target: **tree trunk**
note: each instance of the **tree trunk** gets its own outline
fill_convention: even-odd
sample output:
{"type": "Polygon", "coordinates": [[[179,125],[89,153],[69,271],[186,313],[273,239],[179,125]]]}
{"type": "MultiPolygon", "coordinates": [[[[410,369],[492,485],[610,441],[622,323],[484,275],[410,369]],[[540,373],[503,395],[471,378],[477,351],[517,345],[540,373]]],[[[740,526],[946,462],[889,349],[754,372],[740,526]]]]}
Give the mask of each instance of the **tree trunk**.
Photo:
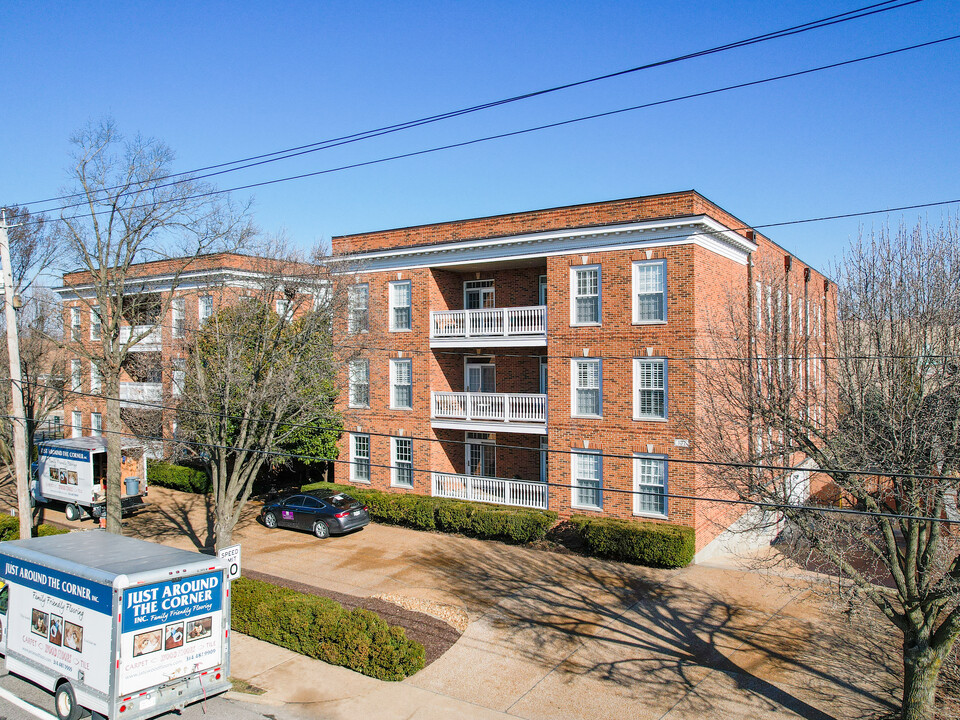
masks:
{"type": "Polygon", "coordinates": [[[943,653],[930,647],[924,642],[904,638],[903,661],[904,678],[901,716],[901,720],[931,720],[934,716],[934,704],[937,686],[937,681],[943,658],[943,653]]]}
{"type": "Polygon", "coordinates": [[[121,507],[122,488],[121,484],[122,466],[122,434],[119,394],[119,375],[114,372],[106,372],[103,379],[106,398],[106,422],[107,464],[106,519],[106,530],[111,533],[122,534],[121,507]]]}
{"type": "Polygon", "coordinates": [[[232,535],[235,525],[233,518],[233,503],[224,501],[216,503],[215,511],[214,515],[215,519],[214,526],[214,549],[218,552],[223,548],[232,544],[232,535]]]}

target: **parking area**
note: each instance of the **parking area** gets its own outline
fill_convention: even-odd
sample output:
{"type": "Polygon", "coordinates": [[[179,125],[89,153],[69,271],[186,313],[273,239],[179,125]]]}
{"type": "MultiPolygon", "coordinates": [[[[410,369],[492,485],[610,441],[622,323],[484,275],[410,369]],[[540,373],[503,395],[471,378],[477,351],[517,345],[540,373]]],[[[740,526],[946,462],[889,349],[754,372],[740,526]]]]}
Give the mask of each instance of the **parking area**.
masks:
{"type": "MultiPolygon", "coordinates": [[[[895,708],[897,687],[896,648],[876,640],[863,626],[820,604],[803,582],[781,580],[762,573],[698,566],[675,570],[657,570],[470,539],[374,524],[355,534],[322,540],[305,533],[267,529],[258,524],[252,507],[234,538],[242,542],[244,568],[351,595],[419,598],[463,609],[470,621],[461,639],[439,659],[402,684],[488,712],[526,718],[793,718],[865,718],[895,708]]],[[[212,524],[205,498],[157,489],[151,492],[152,508],[127,522],[130,533],[184,547],[206,546],[212,524]]],[[[304,686],[297,701],[301,711],[319,717],[344,717],[347,707],[339,687],[313,683],[304,686]]],[[[376,694],[378,704],[402,688],[373,681],[356,692],[376,694]]],[[[266,672],[249,680],[269,688],[271,676],[266,672]]]]}

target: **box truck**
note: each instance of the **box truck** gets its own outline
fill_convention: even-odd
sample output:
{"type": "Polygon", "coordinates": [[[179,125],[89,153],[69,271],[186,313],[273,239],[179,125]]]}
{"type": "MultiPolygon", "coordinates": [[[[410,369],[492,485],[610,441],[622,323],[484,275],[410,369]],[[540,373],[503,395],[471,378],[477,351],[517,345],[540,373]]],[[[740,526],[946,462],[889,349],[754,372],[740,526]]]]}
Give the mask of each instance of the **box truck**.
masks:
{"type": "MultiPolygon", "coordinates": [[[[65,514],[68,520],[79,520],[84,513],[97,520],[105,513],[105,499],[102,486],[106,481],[106,467],[107,463],[106,440],[102,437],[80,437],[60,440],[51,440],[38,443],[38,460],[32,491],[35,501],[42,503],[56,500],[65,504],[65,514]]],[[[145,505],[143,498],[147,491],[146,461],[142,446],[124,448],[123,469],[137,473],[126,477],[122,489],[121,505],[124,514],[145,505]],[[132,457],[134,452],[140,456],[136,461],[132,457]]]]}
{"type": "Polygon", "coordinates": [[[229,689],[230,606],[229,577],[224,561],[217,558],[95,530],[0,543],[0,651],[6,655],[6,669],[54,692],[54,704],[59,720],[77,720],[86,708],[96,717],[127,720],[152,717],[229,689]]]}

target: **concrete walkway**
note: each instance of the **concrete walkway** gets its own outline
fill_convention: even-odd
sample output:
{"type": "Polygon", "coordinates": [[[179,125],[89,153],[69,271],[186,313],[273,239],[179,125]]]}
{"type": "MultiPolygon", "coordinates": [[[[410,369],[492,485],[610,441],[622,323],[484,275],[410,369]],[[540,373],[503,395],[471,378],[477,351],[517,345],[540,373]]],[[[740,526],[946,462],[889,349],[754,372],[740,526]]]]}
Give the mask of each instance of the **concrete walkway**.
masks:
{"type": "MultiPolygon", "coordinates": [[[[390,593],[454,605],[465,610],[471,622],[461,639],[436,662],[402,683],[384,683],[236,635],[232,674],[266,690],[260,702],[283,703],[284,714],[318,718],[375,717],[518,717],[531,719],[622,718],[863,718],[895,707],[897,652],[820,605],[802,582],[726,568],[694,566],[678,570],[658,570],[375,524],[353,535],[320,541],[307,534],[263,528],[253,520],[253,508],[234,538],[243,544],[243,567],[356,596],[390,593]]],[[[210,521],[204,498],[161,490],[151,491],[152,509],[127,523],[130,533],[184,547],[203,547],[208,540],[210,521]]]]}

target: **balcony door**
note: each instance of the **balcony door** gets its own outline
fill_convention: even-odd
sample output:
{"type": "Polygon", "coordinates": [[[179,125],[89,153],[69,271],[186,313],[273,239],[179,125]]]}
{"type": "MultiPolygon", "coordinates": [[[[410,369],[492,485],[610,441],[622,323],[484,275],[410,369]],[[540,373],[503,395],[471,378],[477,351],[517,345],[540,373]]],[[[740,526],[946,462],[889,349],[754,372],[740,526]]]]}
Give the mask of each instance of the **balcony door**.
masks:
{"type": "Polygon", "coordinates": [[[495,308],[494,280],[475,280],[464,282],[464,308],[468,310],[484,309],[495,308]]]}
{"type": "Polygon", "coordinates": [[[477,477],[496,477],[495,456],[495,448],[493,436],[483,433],[466,432],[465,459],[466,474],[477,477]]]}
{"type": "Polygon", "coordinates": [[[496,392],[495,371],[495,364],[488,358],[467,358],[465,365],[465,388],[466,392],[476,392],[491,393],[496,392]]]}

